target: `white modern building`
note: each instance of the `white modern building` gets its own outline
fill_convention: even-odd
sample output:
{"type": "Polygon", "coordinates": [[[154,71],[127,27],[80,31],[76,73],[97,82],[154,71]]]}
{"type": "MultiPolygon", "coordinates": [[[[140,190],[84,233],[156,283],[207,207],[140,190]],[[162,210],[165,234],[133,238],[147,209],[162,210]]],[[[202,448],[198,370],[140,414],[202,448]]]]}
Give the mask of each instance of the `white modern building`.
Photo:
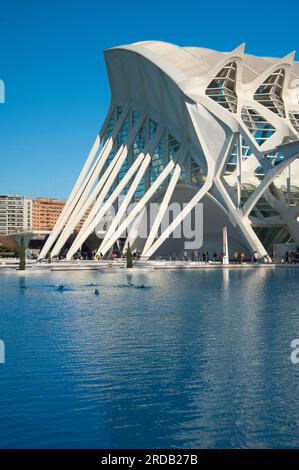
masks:
{"type": "Polygon", "coordinates": [[[20,195],[0,195],[0,235],[8,235],[12,233],[26,231],[30,230],[32,226],[32,199],[27,199],[20,195]]]}
{"type": "Polygon", "coordinates": [[[244,44],[229,52],[221,52],[199,47],[181,47],[163,42],[148,41],[107,49],[105,56],[111,89],[111,104],[106,118],[56,225],[40,254],[41,259],[51,250],[52,256],[58,255],[68,241],[67,259],[71,259],[83,245],[95,232],[113,206],[115,210],[114,224],[103,228],[102,238],[95,238],[94,253],[105,255],[123,237],[146,258],[168,253],[175,247],[178,256],[183,249],[183,243],[171,238],[174,231],[193,210],[199,201],[203,203],[203,250],[220,252],[222,248],[222,228],[227,225],[230,250],[243,250],[246,254],[256,250],[261,257],[270,252],[274,243],[299,242],[299,160],[299,63],[294,61],[294,52],[282,58],[258,57],[244,53],[244,44]],[[139,237],[136,228],[138,218],[152,201],[160,202],[159,210],[146,238],[139,237]],[[160,226],[168,206],[173,201],[181,202],[182,208],[162,230],[160,226]],[[79,233],[74,233],[75,228],[90,206],[93,206],[79,233]],[[129,213],[128,208],[133,200],[137,203],[129,213]]]}

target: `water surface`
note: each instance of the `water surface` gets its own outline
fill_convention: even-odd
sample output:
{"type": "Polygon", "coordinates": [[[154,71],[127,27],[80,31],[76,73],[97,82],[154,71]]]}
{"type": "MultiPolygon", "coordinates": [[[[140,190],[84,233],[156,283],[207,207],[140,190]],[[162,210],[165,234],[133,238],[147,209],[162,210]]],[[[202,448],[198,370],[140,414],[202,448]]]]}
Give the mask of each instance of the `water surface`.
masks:
{"type": "Polygon", "coordinates": [[[0,365],[0,447],[5,448],[174,448],[299,447],[299,367],[290,362],[290,341],[299,336],[299,306],[298,297],[299,269],[255,269],[245,270],[162,271],[103,273],[92,271],[47,273],[43,274],[0,273],[0,338],[6,343],[6,365],[0,365]],[[58,291],[56,284],[64,284],[64,291],[58,291]]]}

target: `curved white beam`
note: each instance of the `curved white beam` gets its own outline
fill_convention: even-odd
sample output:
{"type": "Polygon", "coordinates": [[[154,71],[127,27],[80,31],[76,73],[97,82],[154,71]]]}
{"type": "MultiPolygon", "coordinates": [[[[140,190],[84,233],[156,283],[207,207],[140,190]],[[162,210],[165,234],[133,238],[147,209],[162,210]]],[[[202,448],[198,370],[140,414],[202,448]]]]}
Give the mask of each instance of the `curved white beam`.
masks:
{"type": "Polygon", "coordinates": [[[161,127],[156,130],[156,132],[148,146],[146,147],[145,152],[147,149],[145,160],[142,165],[138,173],[132,183],[119,208],[110,226],[107,231],[103,240],[97,252],[96,256],[100,254],[116,229],[125,214],[137,188],[139,183],[145,172],[151,159],[151,155],[157,146],[161,138],[165,131],[166,130],[161,127]]]}
{"type": "Polygon", "coordinates": [[[129,110],[128,105],[124,109],[122,114],[113,131],[111,136],[105,143],[98,156],[94,162],[94,158],[99,148],[99,139],[97,138],[74,188],[53,230],[41,251],[38,259],[44,258],[53,245],[55,241],[61,232],[78,201],[82,195],[86,194],[87,190],[86,188],[93,184],[98,176],[98,170],[103,153],[104,154],[111,151],[113,144],[113,140],[118,133],[124,121],[129,110]],[[92,163],[92,167],[90,167],[92,163]]]}
{"type": "MultiPolygon", "coordinates": [[[[144,120],[144,115],[141,115],[129,134],[126,144],[122,144],[110,164],[89,196],[88,195],[95,182],[93,178],[86,187],[84,195],[77,204],[66,226],[51,253],[52,257],[57,255],[65,243],[92,203],[95,200],[94,204],[78,235],[78,238],[83,233],[90,222],[93,218],[116,177],[119,170],[127,155],[128,150],[137,134],[144,120]],[[101,190],[104,185],[102,192],[101,190]]],[[[99,162],[99,166],[97,171],[99,175],[108,157],[110,152],[106,151],[105,155],[103,155],[99,162]]]]}
{"type": "Polygon", "coordinates": [[[78,191],[88,171],[97,151],[98,151],[100,144],[100,138],[98,134],[80,174],[72,190],[62,211],[51,233],[41,251],[37,259],[42,259],[46,257],[48,252],[55,241],[61,230],[67,218],[67,215],[70,205],[78,191]]]}
{"type": "Polygon", "coordinates": [[[181,173],[181,167],[176,163],[175,169],[163,198],[162,203],[161,203],[156,217],[146,242],[141,257],[147,257],[147,253],[151,247],[158,232],[159,228],[169,204],[169,202],[173,193],[178,180],[181,173]]]}
{"type": "MultiPolygon", "coordinates": [[[[80,237],[78,236],[74,242],[67,255],[67,259],[71,259],[73,255],[82,245],[88,236],[95,228],[100,222],[117,198],[122,191],[129,182],[134,175],[138,169],[141,163],[142,163],[141,167],[143,168],[143,163],[144,155],[140,154],[135,161],[128,171],[122,179],[106,202],[99,209],[96,216],[93,219],[88,226],[88,228],[80,237]]],[[[146,169],[148,163],[146,159],[147,164],[144,168],[146,169]]]]}
{"type": "Polygon", "coordinates": [[[245,216],[248,216],[262,195],[269,186],[277,176],[297,158],[299,157],[299,141],[282,145],[276,149],[280,151],[284,152],[285,159],[278,165],[268,170],[260,184],[246,202],[243,207],[243,212],[245,216]]]}
{"type": "Polygon", "coordinates": [[[155,252],[169,236],[176,228],[185,218],[202,198],[209,190],[211,188],[213,180],[212,179],[212,175],[208,173],[207,177],[205,182],[201,188],[177,216],[173,221],[164,231],[147,252],[145,256],[150,258],[155,252]]]}
{"type": "MultiPolygon", "coordinates": [[[[147,153],[142,163],[140,168],[133,181],[128,192],[125,197],[119,209],[108,230],[95,256],[106,254],[105,253],[109,250],[111,246],[109,246],[106,251],[106,245],[108,245],[111,237],[125,213],[126,213],[127,208],[132,199],[137,188],[146,170],[149,165],[151,159],[149,154],[147,153]]],[[[143,156],[141,153],[138,158],[143,156]]]]}
{"type": "MultiPolygon", "coordinates": [[[[93,190],[88,198],[85,197],[80,199],[73,211],[68,221],[56,243],[53,248],[51,254],[52,257],[57,256],[61,249],[68,239],[88,209],[99,194],[104,184],[111,173],[118,159],[118,155],[116,155],[110,163],[108,167],[93,190]]],[[[100,173],[109,156],[110,152],[108,150],[103,156],[101,160],[101,165],[98,169],[100,173]]],[[[123,146],[121,146],[120,150],[123,151],[123,146]]],[[[86,188],[87,192],[91,188],[86,188]]]]}
{"type": "Polygon", "coordinates": [[[153,195],[155,193],[174,167],[172,159],[166,166],[165,168],[148,190],[136,205],[114,233],[113,235],[105,245],[105,247],[101,248],[100,252],[105,255],[110,248],[111,248],[118,238],[122,235],[129,225],[138,215],[153,195]]]}

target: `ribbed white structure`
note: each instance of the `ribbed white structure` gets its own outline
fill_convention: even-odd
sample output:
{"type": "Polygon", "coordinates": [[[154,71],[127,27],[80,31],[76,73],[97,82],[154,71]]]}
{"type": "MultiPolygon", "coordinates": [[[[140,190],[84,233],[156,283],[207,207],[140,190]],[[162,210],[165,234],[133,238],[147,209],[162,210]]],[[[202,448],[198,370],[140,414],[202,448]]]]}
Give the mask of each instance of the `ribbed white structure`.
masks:
{"type": "Polygon", "coordinates": [[[105,55],[111,88],[111,106],[103,126],[63,211],[52,233],[41,252],[40,258],[44,258],[50,250],[53,257],[59,254],[69,239],[67,259],[71,259],[103,221],[112,205],[116,210],[113,226],[104,231],[103,240],[99,239],[94,254],[106,254],[124,233],[133,244],[136,238],[129,228],[152,200],[159,200],[161,205],[147,239],[138,242],[144,257],[148,258],[157,254],[176,228],[193,209],[198,202],[208,202],[209,211],[204,218],[204,235],[210,242],[222,234],[215,220],[218,216],[229,225],[229,236],[233,232],[233,244],[257,251],[260,256],[266,255],[274,243],[293,241],[299,244],[299,162],[299,63],[294,61],[294,52],[282,58],[263,58],[245,54],[243,44],[231,52],[222,52],[196,47],[181,47],[153,40],[106,50],[105,55]],[[167,205],[184,193],[185,206],[166,228],[159,230],[167,205]],[[85,217],[85,222],[74,240],[70,244],[76,226],[85,217]],[[128,206],[133,200],[137,203],[132,213],[127,213],[128,206]]]}

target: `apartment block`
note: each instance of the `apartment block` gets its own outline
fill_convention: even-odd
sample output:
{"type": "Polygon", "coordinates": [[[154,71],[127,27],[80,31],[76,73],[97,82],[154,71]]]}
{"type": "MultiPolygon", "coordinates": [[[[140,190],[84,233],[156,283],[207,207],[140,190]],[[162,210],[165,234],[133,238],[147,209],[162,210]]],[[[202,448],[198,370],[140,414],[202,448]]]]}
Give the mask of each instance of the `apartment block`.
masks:
{"type": "Polygon", "coordinates": [[[0,195],[0,235],[8,235],[15,232],[26,231],[31,230],[32,224],[32,199],[29,198],[27,199],[20,195],[0,195]]]}

